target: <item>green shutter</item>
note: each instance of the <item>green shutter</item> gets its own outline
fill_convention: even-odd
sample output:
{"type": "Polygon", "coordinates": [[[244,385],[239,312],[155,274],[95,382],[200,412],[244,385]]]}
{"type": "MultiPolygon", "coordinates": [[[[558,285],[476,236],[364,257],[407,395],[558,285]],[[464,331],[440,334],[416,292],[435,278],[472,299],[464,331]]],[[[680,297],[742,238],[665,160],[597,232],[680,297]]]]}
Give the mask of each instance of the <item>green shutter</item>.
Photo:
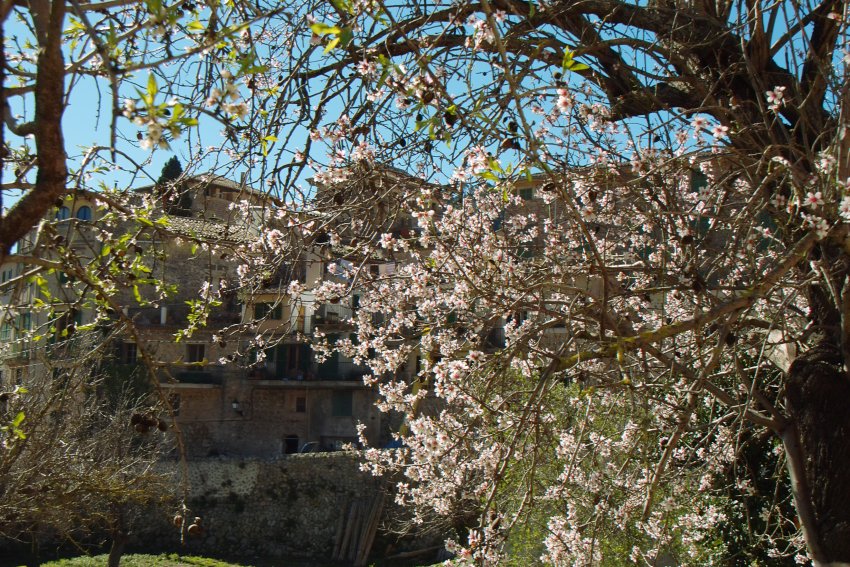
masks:
{"type": "Polygon", "coordinates": [[[349,390],[345,390],[341,391],[334,391],[332,398],[332,416],[337,417],[345,417],[352,416],[353,412],[353,393],[349,390]]]}

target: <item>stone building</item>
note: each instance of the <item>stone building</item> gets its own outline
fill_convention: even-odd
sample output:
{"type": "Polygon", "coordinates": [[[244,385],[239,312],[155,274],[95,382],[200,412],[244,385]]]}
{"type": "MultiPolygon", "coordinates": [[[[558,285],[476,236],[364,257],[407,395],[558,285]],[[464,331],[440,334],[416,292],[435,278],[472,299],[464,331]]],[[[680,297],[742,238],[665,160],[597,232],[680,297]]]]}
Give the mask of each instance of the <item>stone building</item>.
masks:
{"type": "Polygon", "coordinates": [[[305,246],[296,262],[269,257],[270,271],[261,283],[251,288],[240,286],[238,270],[252,244],[273,226],[279,201],[223,177],[186,177],[165,187],[143,187],[132,192],[131,203],[150,212],[144,221],[112,207],[108,198],[93,192],[79,191],[56,208],[54,222],[41,223],[18,245],[17,254],[0,268],[0,386],[7,387],[59,372],[64,364],[73,364],[73,349],[99,344],[104,352],[99,370],[113,380],[151,385],[169,402],[188,457],[225,456],[272,457],[287,453],[332,450],[357,441],[357,425],[362,422],[371,445],[380,444],[381,418],[374,406],[374,392],[360,380],[367,370],[336,353],[320,363],[307,339],[318,329],[331,337],[347,336],[353,331],[346,322],[353,307],[350,302],[318,306],[308,294],[293,298],[285,292],[290,281],[312,282],[327,277],[326,259],[305,246]],[[117,309],[96,309],[91,297],[98,293],[86,280],[86,270],[116,269],[123,284],[107,301],[117,309]],[[62,261],[76,268],[51,271],[47,240],[69,251],[62,261]],[[34,258],[41,271],[28,273],[24,270],[34,258]]]}

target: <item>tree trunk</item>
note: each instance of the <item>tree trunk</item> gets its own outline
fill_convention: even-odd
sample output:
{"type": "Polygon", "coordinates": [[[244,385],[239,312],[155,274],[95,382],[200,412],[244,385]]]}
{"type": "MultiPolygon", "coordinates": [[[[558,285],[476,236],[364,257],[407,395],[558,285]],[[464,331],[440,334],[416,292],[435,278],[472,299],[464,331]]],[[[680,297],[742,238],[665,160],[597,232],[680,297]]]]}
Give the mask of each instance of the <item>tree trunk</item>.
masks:
{"type": "Polygon", "coordinates": [[[35,123],[26,126],[26,133],[34,133],[38,166],[34,189],[26,193],[7,213],[0,223],[0,263],[9,254],[12,248],[50,209],[66,191],[67,165],[61,122],[64,110],[64,81],[65,71],[62,41],[66,2],[57,0],[52,1],[29,2],[39,42],[35,89],[35,123]]]}
{"type": "Polygon", "coordinates": [[[112,543],[108,558],[108,567],[119,567],[120,560],[124,552],[124,549],[128,539],[128,534],[123,530],[115,530],[112,535],[112,543]]]}
{"type": "Polygon", "coordinates": [[[108,559],[108,567],[119,567],[121,557],[122,557],[128,538],[128,531],[125,526],[125,511],[121,505],[115,505],[113,509],[114,513],[114,521],[111,527],[112,543],[108,559]]]}
{"type": "Polygon", "coordinates": [[[810,554],[816,565],[850,565],[850,381],[844,369],[842,356],[834,333],[825,333],[813,348],[799,356],[789,369],[786,394],[790,423],[783,436],[796,505],[810,554]]]}

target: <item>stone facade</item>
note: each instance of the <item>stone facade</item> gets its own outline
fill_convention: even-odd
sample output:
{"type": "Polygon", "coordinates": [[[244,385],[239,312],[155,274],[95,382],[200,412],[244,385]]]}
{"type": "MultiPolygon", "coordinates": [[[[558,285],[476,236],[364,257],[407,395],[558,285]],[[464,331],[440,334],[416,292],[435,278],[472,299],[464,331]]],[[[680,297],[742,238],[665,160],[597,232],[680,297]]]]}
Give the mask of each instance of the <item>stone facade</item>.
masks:
{"type": "Polygon", "coordinates": [[[366,426],[366,437],[378,444],[381,431],[381,416],[374,404],[375,396],[373,390],[358,382],[327,382],[260,380],[230,380],[223,386],[207,385],[173,384],[166,386],[177,409],[177,423],[185,438],[186,455],[192,459],[221,455],[232,456],[274,457],[301,451],[324,451],[338,449],[344,444],[357,442],[356,431],[358,421],[366,426]]]}
{"type": "MultiPolygon", "coordinates": [[[[292,299],[285,291],[291,279],[312,283],[326,277],[325,260],[307,247],[296,264],[288,265],[279,258],[269,258],[270,274],[258,290],[236,285],[240,260],[233,250],[255,238],[268,221],[268,210],[280,204],[265,196],[222,178],[192,177],[166,191],[151,187],[135,190],[133,199],[151,198],[162,206],[152,215],[166,230],[127,229],[134,234],[132,244],[116,261],[121,270],[140,260],[155,279],[177,290],[164,297],[152,283],[142,283],[122,289],[114,298],[116,304],[128,306],[113,319],[133,322],[133,331],[107,337],[105,328],[86,333],[73,331],[93,321],[92,305],[81,298],[86,287],[61,273],[46,275],[50,296],[57,298],[52,311],[37,308],[39,289],[22,277],[22,265],[3,264],[0,291],[0,388],[63,371],[63,355],[73,365],[73,348],[85,338],[112,344],[105,351],[109,374],[120,382],[132,379],[160,388],[162,399],[170,402],[189,458],[216,456],[273,458],[290,452],[335,450],[358,440],[357,424],[364,423],[367,442],[377,447],[386,441],[374,403],[375,393],[360,380],[366,371],[338,353],[320,363],[307,339],[318,329],[332,337],[347,337],[353,330],[346,320],[353,314],[349,304],[318,305],[310,293],[292,299]],[[197,301],[203,286],[222,291],[221,306],[211,308],[206,323],[188,336],[179,335],[191,322],[189,301],[197,301]],[[154,363],[157,385],[148,380],[143,353],[154,363]],[[37,334],[50,339],[39,343],[30,339],[37,334]],[[202,238],[208,245],[193,245],[195,238],[202,238]],[[263,346],[251,346],[259,335],[263,346]],[[64,352],[54,347],[66,344],[64,352]]],[[[57,208],[55,228],[85,263],[100,261],[103,244],[98,236],[107,209],[98,205],[96,193],[80,192],[57,208]]],[[[20,252],[37,254],[40,236],[35,230],[20,243],[20,252]]]]}
{"type": "MultiPolygon", "coordinates": [[[[202,535],[186,536],[184,547],[180,542],[180,531],[160,512],[137,529],[135,539],[149,549],[151,542],[159,542],[163,550],[223,557],[282,557],[301,556],[329,562],[354,506],[369,507],[384,489],[384,481],[359,470],[359,452],[336,452],[305,455],[291,455],[271,460],[240,460],[210,459],[193,461],[188,464],[189,508],[187,519],[202,518],[202,535]]],[[[175,464],[162,464],[176,471],[175,464]]]]}

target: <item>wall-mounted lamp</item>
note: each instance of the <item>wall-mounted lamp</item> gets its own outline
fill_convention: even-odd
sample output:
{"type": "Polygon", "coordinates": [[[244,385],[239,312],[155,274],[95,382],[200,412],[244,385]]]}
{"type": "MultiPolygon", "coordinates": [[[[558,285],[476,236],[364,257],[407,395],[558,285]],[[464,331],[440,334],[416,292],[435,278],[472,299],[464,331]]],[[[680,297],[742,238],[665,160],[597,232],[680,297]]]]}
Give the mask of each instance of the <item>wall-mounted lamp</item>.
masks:
{"type": "Polygon", "coordinates": [[[240,402],[238,400],[234,399],[231,404],[233,411],[241,416],[243,416],[243,410],[242,410],[240,402]]]}

